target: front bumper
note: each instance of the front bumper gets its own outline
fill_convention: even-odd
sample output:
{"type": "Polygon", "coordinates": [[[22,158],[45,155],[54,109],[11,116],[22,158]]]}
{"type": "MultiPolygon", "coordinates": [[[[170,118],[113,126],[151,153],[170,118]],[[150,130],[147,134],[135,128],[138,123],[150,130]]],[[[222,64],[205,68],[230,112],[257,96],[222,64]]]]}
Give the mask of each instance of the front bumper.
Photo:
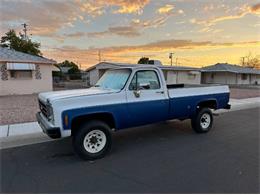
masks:
{"type": "Polygon", "coordinates": [[[224,109],[231,109],[231,105],[229,104],[227,104],[224,109]]]}
{"type": "Polygon", "coordinates": [[[36,115],[37,120],[42,129],[44,133],[48,135],[50,137],[54,139],[62,137],[61,136],[60,129],[59,127],[55,127],[51,126],[41,114],[39,111],[36,115]]]}

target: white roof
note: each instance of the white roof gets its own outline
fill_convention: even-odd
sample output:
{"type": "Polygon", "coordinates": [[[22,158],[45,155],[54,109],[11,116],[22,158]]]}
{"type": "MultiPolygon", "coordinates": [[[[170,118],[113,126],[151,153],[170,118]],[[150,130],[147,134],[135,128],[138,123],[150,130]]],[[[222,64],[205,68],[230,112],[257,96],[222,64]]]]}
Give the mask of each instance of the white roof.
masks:
{"type": "Polygon", "coordinates": [[[138,67],[138,68],[155,67],[160,68],[164,70],[187,70],[200,71],[200,69],[192,67],[182,66],[162,66],[147,64],[136,64],[124,63],[106,62],[101,62],[93,66],[85,70],[88,71],[89,71],[93,69],[102,69],[119,68],[133,68],[138,67]]]}

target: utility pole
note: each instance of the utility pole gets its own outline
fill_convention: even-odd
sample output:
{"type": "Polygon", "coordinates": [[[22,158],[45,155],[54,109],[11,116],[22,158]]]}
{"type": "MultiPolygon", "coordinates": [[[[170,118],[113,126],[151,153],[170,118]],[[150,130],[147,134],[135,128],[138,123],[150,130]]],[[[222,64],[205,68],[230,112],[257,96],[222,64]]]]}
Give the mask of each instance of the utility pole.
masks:
{"type": "Polygon", "coordinates": [[[241,57],[242,59],[242,66],[246,65],[245,64],[245,57],[241,57]]]}
{"type": "Polygon", "coordinates": [[[28,39],[27,34],[28,28],[27,30],[28,24],[24,23],[20,25],[24,26],[23,27],[23,31],[24,33],[23,37],[26,41],[28,39]]]}
{"type": "Polygon", "coordinates": [[[171,67],[172,65],[172,61],[173,55],[174,53],[172,51],[170,54],[169,52],[169,57],[171,60],[171,67]]]}
{"type": "Polygon", "coordinates": [[[101,52],[102,51],[98,50],[98,59],[100,63],[101,61],[101,52]]]}
{"type": "Polygon", "coordinates": [[[178,66],[178,58],[176,56],[176,66],[178,66]]]}

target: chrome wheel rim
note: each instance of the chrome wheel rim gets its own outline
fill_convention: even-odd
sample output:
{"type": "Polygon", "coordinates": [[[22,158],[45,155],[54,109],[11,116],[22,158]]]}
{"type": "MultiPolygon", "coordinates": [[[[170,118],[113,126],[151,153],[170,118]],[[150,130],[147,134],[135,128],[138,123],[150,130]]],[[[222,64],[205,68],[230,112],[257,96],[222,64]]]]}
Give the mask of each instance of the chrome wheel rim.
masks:
{"type": "Polygon", "coordinates": [[[211,120],[211,118],[209,114],[208,113],[204,113],[201,117],[200,123],[202,128],[205,129],[206,129],[210,126],[211,120]]]}
{"type": "Polygon", "coordinates": [[[104,147],[107,141],[106,136],[104,132],[100,130],[93,130],[86,134],[86,135],[83,142],[84,147],[86,151],[93,154],[93,153],[97,153],[101,151],[104,147]]]}

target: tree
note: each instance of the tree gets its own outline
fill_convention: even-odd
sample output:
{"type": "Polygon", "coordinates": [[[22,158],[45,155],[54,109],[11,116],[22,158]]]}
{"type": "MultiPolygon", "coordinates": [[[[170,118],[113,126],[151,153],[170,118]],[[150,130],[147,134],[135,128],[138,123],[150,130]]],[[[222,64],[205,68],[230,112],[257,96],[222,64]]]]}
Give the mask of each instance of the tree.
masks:
{"type": "Polygon", "coordinates": [[[9,30],[5,35],[1,37],[0,46],[3,47],[9,47],[10,49],[14,49],[14,50],[26,53],[33,55],[41,56],[42,54],[40,50],[40,43],[36,42],[34,42],[30,39],[24,39],[20,36],[17,36],[15,31],[13,30],[9,30]]]}
{"type": "Polygon", "coordinates": [[[259,56],[252,56],[251,52],[249,52],[248,55],[247,55],[243,57],[241,57],[241,61],[240,63],[242,66],[254,68],[260,67],[260,60],[259,56]]]}
{"type": "Polygon", "coordinates": [[[147,57],[143,57],[139,59],[138,64],[148,64],[149,60],[149,58],[147,57]]]}
{"type": "Polygon", "coordinates": [[[67,74],[68,74],[71,80],[80,79],[81,79],[80,68],[79,70],[78,65],[71,61],[66,60],[58,64],[57,65],[58,69],[60,67],[67,67],[71,68],[69,69],[67,74]]]}
{"type": "Polygon", "coordinates": [[[71,61],[66,60],[56,65],[59,67],[71,67],[68,71],[69,74],[79,73],[80,71],[78,67],[78,65],[71,61]]]}

